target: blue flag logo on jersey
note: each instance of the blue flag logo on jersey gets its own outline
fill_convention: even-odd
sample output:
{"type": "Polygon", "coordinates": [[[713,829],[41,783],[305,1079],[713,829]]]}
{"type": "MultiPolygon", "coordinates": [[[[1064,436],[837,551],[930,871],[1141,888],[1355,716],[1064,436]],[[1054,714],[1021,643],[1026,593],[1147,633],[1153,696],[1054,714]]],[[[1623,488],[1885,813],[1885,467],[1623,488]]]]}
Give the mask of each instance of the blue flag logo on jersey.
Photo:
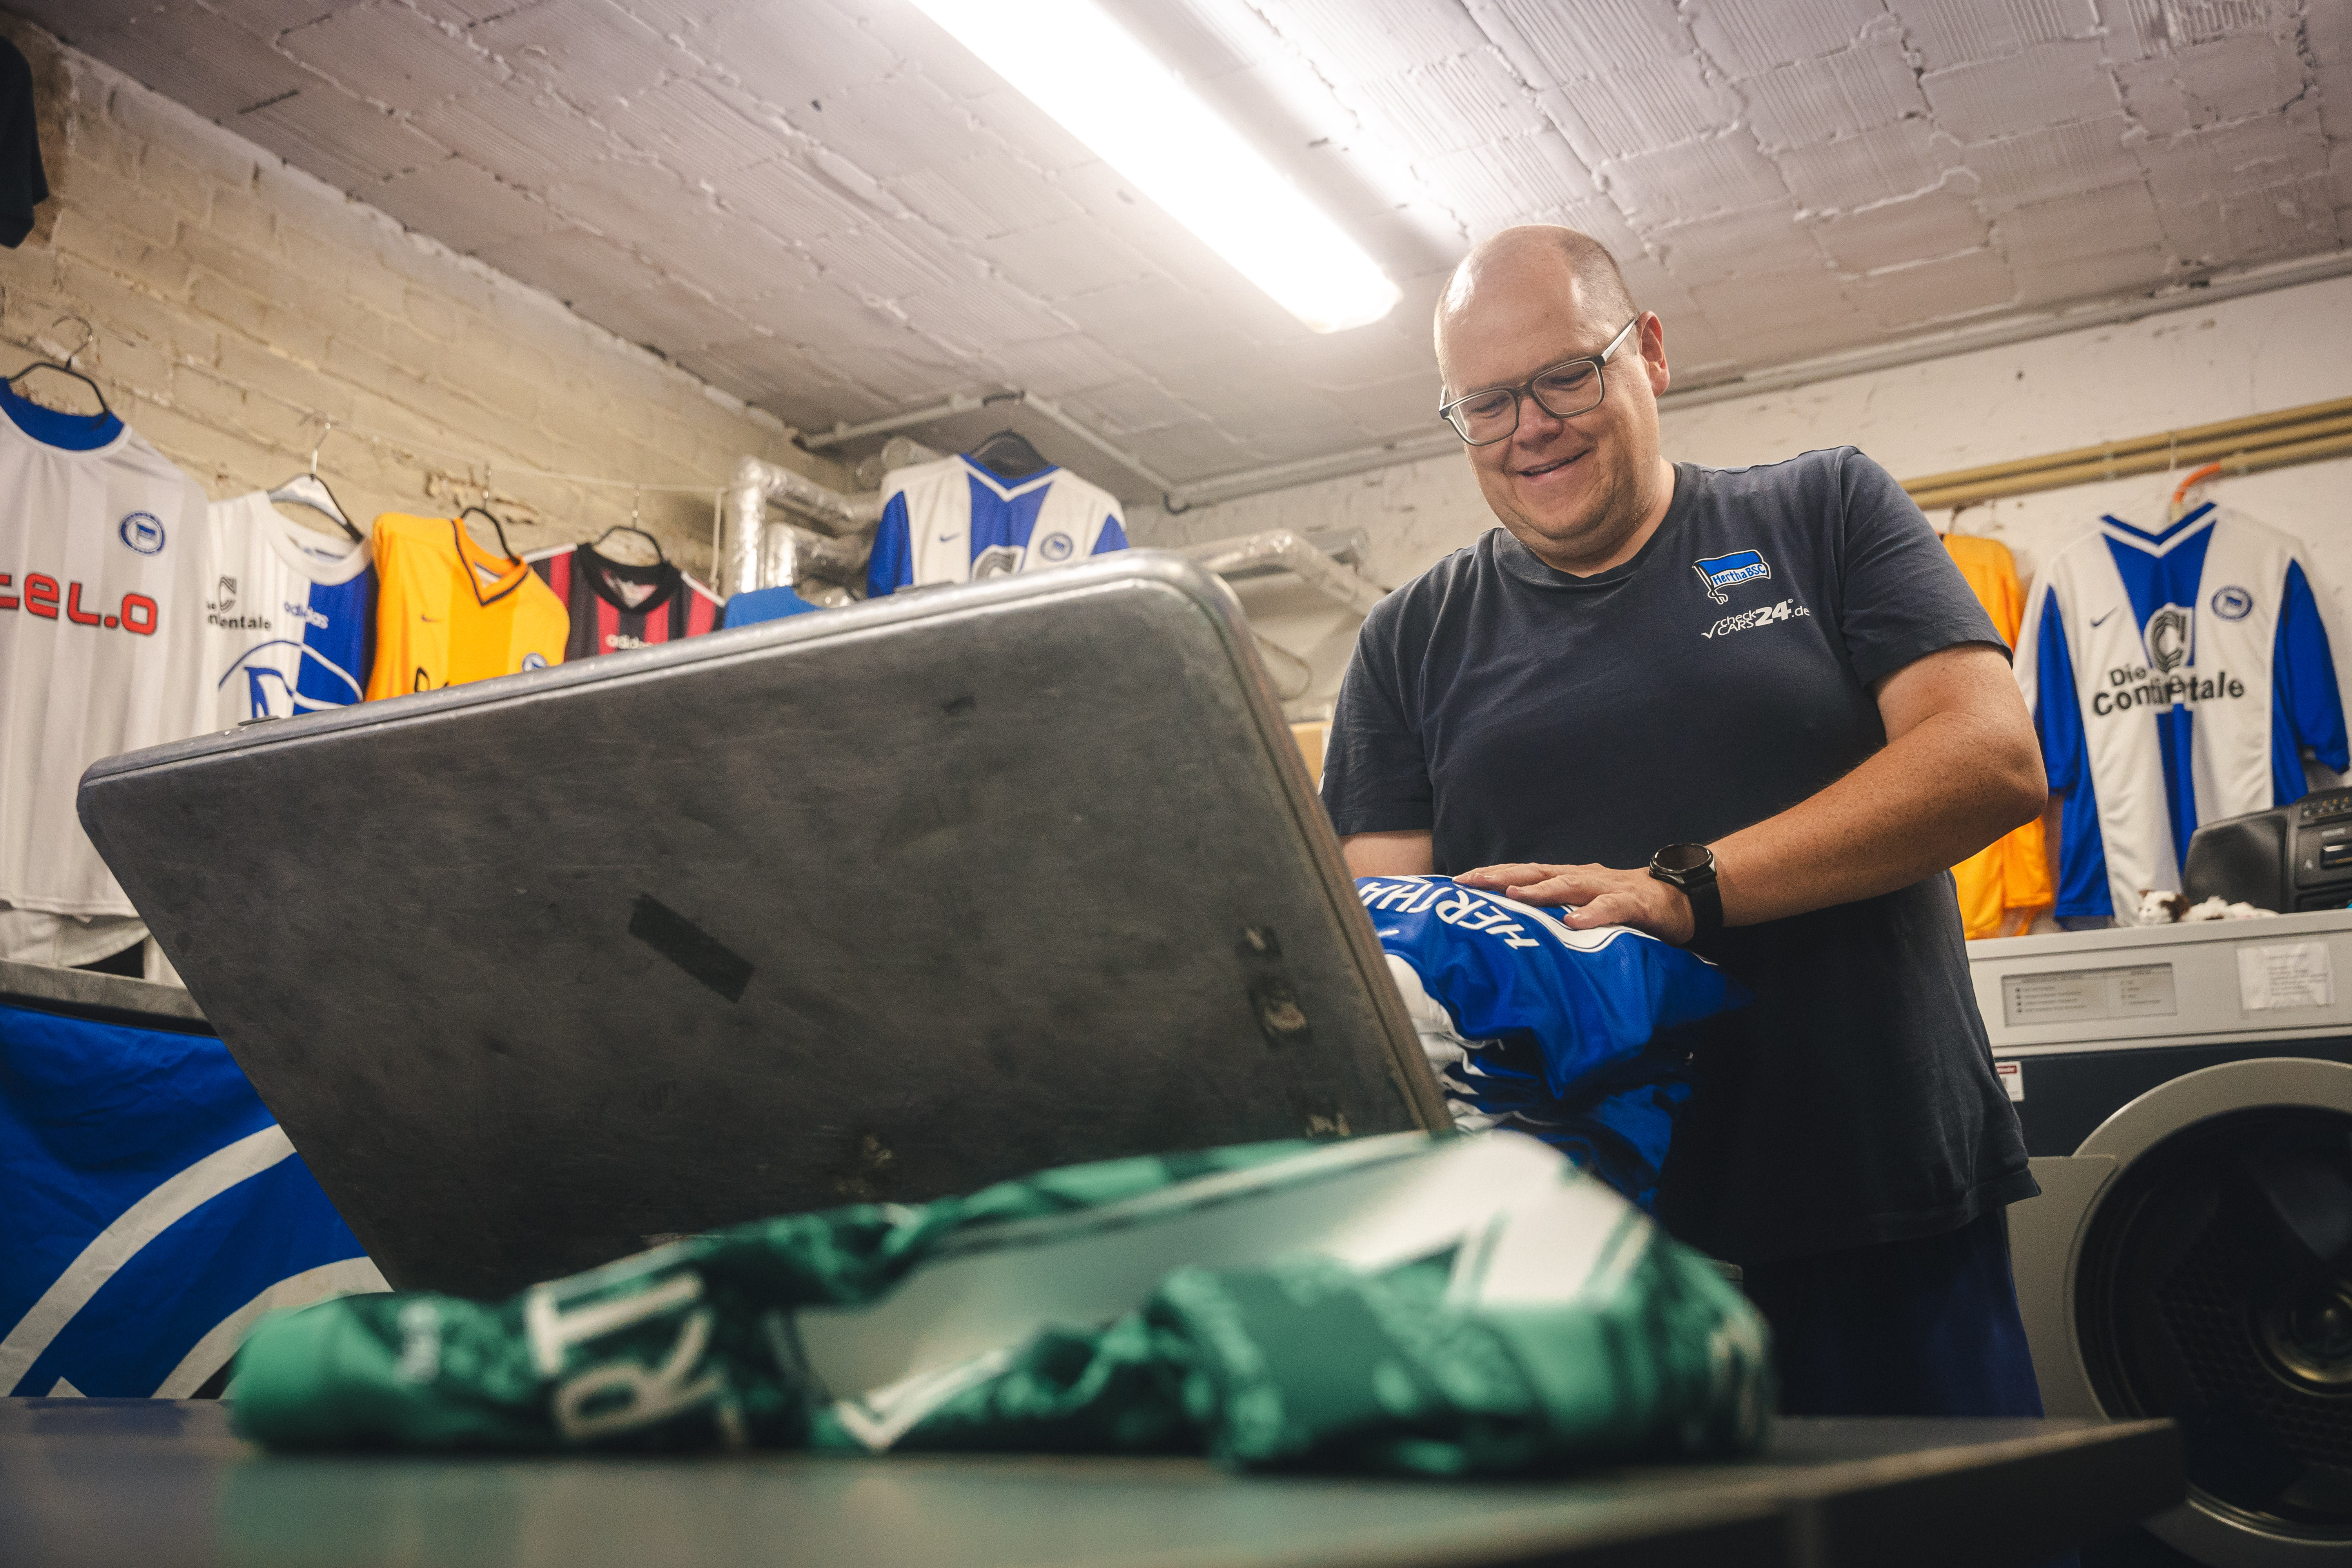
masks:
{"type": "Polygon", "coordinates": [[[1719,605],[1729,602],[1723,589],[1750,581],[1769,579],[1771,573],[1769,564],[1756,550],[1747,550],[1714,558],[1698,559],[1693,565],[1709,598],[1719,605]]]}
{"type": "Polygon", "coordinates": [[[160,553],[164,547],[166,537],[164,527],[153,514],[143,511],[133,511],[121,518],[118,530],[119,535],[124,544],[140,553],[151,555],[160,553]]]}
{"type": "Polygon", "coordinates": [[[0,1394],[188,1397],[206,1387],[264,1312],[344,1294],[388,1288],[217,1038],[109,1025],[0,1005],[0,1160],[6,1171],[6,1199],[0,1203],[0,1394]]]}

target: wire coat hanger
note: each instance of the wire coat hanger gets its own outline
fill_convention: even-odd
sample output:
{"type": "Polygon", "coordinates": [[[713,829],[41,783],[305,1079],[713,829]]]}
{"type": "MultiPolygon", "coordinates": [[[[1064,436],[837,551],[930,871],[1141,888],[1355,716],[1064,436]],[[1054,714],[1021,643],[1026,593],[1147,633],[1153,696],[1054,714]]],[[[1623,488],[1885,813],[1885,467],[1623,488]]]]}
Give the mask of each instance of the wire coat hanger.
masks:
{"type": "Polygon", "coordinates": [[[6,379],[11,387],[36,371],[46,369],[64,374],[82,383],[97,397],[100,411],[99,418],[113,418],[112,411],[100,387],[91,377],[73,368],[73,362],[95,342],[96,332],[90,322],[79,315],[67,314],[52,323],[52,330],[68,321],[83,325],[85,334],[83,341],[60,362],[46,359],[35,361],[6,379]]]}
{"type": "Polygon", "coordinates": [[[493,493],[493,476],[490,465],[486,459],[481,490],[482,502],[467,506],[459,513],[456,521],[461,533],[465,518],[478,512],[489,522],[499,542],[503,558],[511,563],[520,564],[520,557],[513,551],[505,535],[501,521],[486,507],[493,493]]]}
{"type": "Polygon", "coordinates": [[[364,535],[352,521],[318,470],[319,452],[334,427],[331,421],[327,421],[314,447],[308,471],[293,477],[268,493],[267,499],[274,503],[303,507],[323,514],[337,524],[354,542],[364,542],[364,535]]]}
{"type": "MultiPolygon", "coordinates": [[[[607,560],[618,560],[605,552],[601,547],[616,534],[633,534],[645,541],[654,553],[654,565],[668,565],[666,552],[658,539],[640,526],[640,495],[633,490],[631,523],[609,527],[589,549],[607,560]]],[[[618,563],[622,564],[643,564],[636,563],[618,563]]]]}
{"type": "Polygon", "coordinates": [[[968,459],[1005,479],[1017,480],[1028,478],[1053,466],[1026,437],[1008,426],[987,437],[966,454],[968,459]]]}
{"type": "Polygon", "coordinates": [[[2223,465],[2219,462],[2210,462],[2193,470],[2183,479],[2172,493],[2167,521],[2177,520],[2188,493],[2191,489],[2207,480],[2219,476],[2223,472],[2223,465]]]}
{"type": "Polygon", "coordinates": [[[503,557],[511,562],[520,562],[520,557],[512,550],[504,533],[502,524],[496,515],[482,505],[467,505],[458,515],[457,521],[461,527],[466,517],[477,514],[483,516],[490,524],[498,539],[503,557]]]}

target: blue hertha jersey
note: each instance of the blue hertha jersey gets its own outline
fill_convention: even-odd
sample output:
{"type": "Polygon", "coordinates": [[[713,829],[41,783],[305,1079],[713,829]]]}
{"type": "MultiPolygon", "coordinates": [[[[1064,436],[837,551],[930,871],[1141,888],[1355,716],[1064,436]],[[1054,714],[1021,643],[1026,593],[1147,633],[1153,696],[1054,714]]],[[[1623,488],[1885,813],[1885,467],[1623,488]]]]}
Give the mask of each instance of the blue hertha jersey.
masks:
{"type": "Polygon", "coordinates": [[[189,1397],[211,1383],[262,1314],[344,1293],[388,1288],[218,1038],[112,1025],[0,1005],[0,1394],[189,1397]]]}
{"type": "Polygon", "coordinates": [[[2052,794],[2062,800],[2056,913],[2070,917],[2113,916],[2137,908],[2143,889],[2179,890],[2190,837],[2200,825],[2295,801],[2306,792],[2305,758],[2340,772],[2347,766],[2347,723],[2334,654],[2300,548],[2291,537],[2206,503],[2161,530],[2145,531],[2112,515],[2054,557],[2034,582],[2017,652],[2015,672],[2034,716],[2052,794]]]}
{"type": "Polygon", "coordinates": [[[1049,568],[1129,547],[1118,500],[1112,495],[1056,467],[1018,480],[1008,480],[960,455],[900,469],[888,476],[884,511],[868,563],[867,596],[878,598],[906,588],[969,582],[1049,568]]]}
{"type": "Polygon", "coordinates": [[[1645,1209],[1651,1206],[1677,1114],[1690,1095],[1687,1048],[1658,1034],[1747,1004],[1751,994],[1705,959],[1624,926],[1574,931],[1544,910],[1434,876],[1358,879],[1358,887],[1458,1127],[1513,1127],[1550,1142],[1645,1209]]]}
{"type": "Polygon", "coordinates": [[[208,726],[225,729],[252,719],[287,717],[361,701],[370,673],[375,626],[376,576],[368,546],[294,524],[257,491],[208,507],[210,537],[204,641],[207,681],[215,694],[208,726]]]}

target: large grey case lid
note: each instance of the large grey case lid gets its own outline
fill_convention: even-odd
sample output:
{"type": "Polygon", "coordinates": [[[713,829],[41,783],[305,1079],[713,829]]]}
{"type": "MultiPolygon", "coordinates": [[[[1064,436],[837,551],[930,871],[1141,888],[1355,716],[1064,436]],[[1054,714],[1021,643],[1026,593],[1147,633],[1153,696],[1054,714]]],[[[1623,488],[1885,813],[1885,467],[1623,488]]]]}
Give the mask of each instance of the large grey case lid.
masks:
{"type": "Polygon", "coordinates": [[[856,1200],[921,1200],[1061,1163],[1247,1141],[1444,1126],[1445,1112],[1229,590],[1178,557],[1139,552],[1110,562],[903,597],[447,690],[284,721],[100,763],[80,786],[82,822],[193,994],[377,1265],[398,1286],[497,1295],[641,1247],[647,1237],[856,1200]]]}

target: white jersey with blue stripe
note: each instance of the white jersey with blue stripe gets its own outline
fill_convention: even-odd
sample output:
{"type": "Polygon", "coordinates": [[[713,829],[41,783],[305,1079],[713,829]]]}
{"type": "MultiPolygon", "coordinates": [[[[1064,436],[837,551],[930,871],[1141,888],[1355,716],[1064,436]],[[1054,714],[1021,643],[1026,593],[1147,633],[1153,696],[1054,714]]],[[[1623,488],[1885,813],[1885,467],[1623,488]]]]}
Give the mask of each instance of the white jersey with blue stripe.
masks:
{"type": "Polygon", "coordinates": [[[895,470],[888,478],[883,516],[867,567],[868,597],[880,597],[908,587],[974,581],[1063,564],[1128,547],[1118,503],[1109,493],[1055,467],[1018,480],[1004,479],[961,455],[895,470]]]}
{"type": "MultiPolygon", "coordinates": [[[[0,954],[61,957],[58,922],[29,916],[131,918],[137,912],[79,826],[75,805],[80,774],[95,760],[191,736],[205,727],[201,669],[205,497],[191,479],[117,417],[63,415],[0,389],[0,954]]],[[[122,943],[138,940],[130,925],[114,928],[122,943]]]]}
{"type": "Polygon", "coordinates": [[[212,721],[220,729],[257,718],[278,718],[358,702],[367,683],[374,623],[375,578],[367,544],[302,527],[281,514],[257,491],[208,508],[213,558],[205,595],[205,675],[214,700],[212,721]]]}
{"type": "Polygon", "coordinates": [[[2063,917],[2120,916],[2137,908],[2143,889],[2178,890],[2190,836],[2200,824],[2292,802],[2305,794],[2305,755],[2341,772],[2347,764],[2346,720],[2329,638],[2295,540],[2207,502],[2163,530],[2146,531],[2112,515],[2048,563],[2030,591],[2015,671],[2034,717],[2053,794],[2063,796],[2056,912],[2063,917]]]}
{"type": "Polygon", "coordinates": [[[1550,912],[1435,876],[1358,878],[1359,889],[1457,1127],[1512,1127],[1550,1142],[1645,1209],[1652,1204],[1677,1113],[1690,1095],[1686,1047],[1654,1036],[1748,1003],[1750,993],[1707,961],[1628,927],[1571,930],[1550,912]]]}

